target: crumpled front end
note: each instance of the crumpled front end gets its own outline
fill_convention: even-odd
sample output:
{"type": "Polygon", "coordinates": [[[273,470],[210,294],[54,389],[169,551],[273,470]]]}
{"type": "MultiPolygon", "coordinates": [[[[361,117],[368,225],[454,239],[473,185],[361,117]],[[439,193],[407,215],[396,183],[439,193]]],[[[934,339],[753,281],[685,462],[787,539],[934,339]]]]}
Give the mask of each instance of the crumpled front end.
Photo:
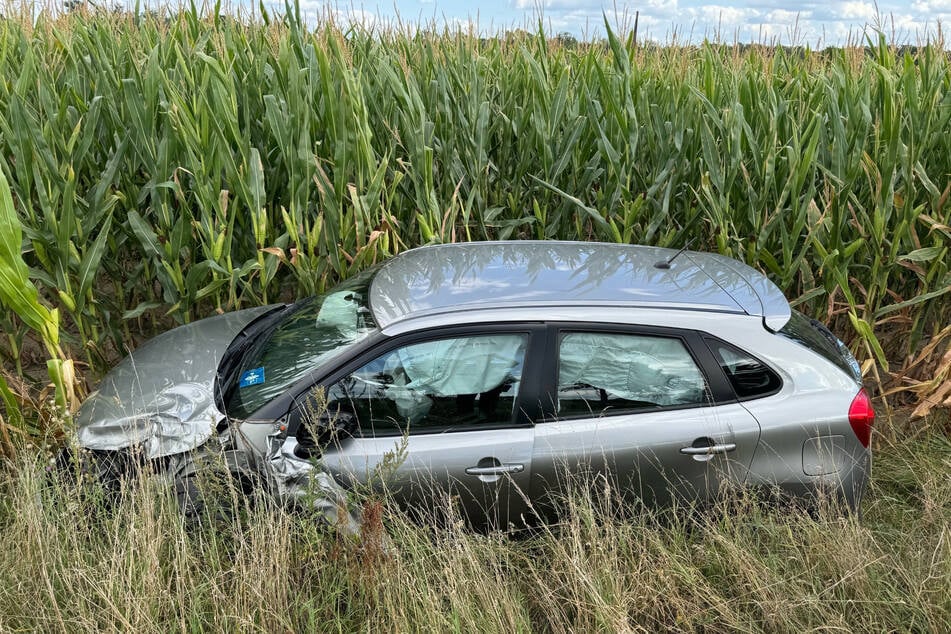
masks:
{"type": "Polygon", "coordinates": [[[216,405],[214,390],[220,360],[236,336],[255,319],[271,309],[265,306],[226,314],[182,326],[158,336],[136,349],[104,378],[98,389],[84,402],[76,416],[77,439],[101,477],[113,479],[141,472],[142,465],[148,464],[151,473],[180,485],[200,476],[206,465],[224,465],[234,478],[262,483],[283,505],[316,509],[330,524],[349,534],[358,534],[360,525],[351,510],[346,493],[317,463],[296,456],[277,425],[273,426],[263,451],[242,438],[240,421],[228,426],[218,425],[226,418],[216,405]]]}
{"type": "Polygon", "coordinates": [[[285,504],[318,511],[329,523],[345,533],[353,535],[359,534],[360,524],[352,509],[345,490],[325,471],[321,470],[315,461],[298,457],[292,449],[297,443],[292,439],[283,437],[282,432],[276,432],[268,437],[269,442],[267,455],[263,466],[272,487],[277,498],[285,504]]]}
{"type": "Polygon", "coordinates": [[[328,524],[348,535],[360,535],[360,523],[346,492],[329,474],[320,468],[319,462],[301,458],[293,452],[294,440],[285,438],[278,424],[272,426],[273,431],[267,437],[267,448],[263,454],[251,444],[241,432],[241,422],[230,426],[197,450],[173,457],[167,461],[166,470],[162,475],[177,483],[201,478],[223,467],[230,473],[235,482],[249,482],[261,487],[275,500],[287,509],[305,509],[316,511],[328,524]]]}
{"type": "Polygon", "coordinates": [[[95,416],[96,420],[88,421],[77,416],[79,445],[87,449],[102,451],[116,450],[136,446],[143,447],[146,457],[153,458],[183,453],[201,445],[211,436],[217,423],[222,417],[214,403],[213,392],[201,383],[183,383],[170,386],[157,393],[149,404],[140,410],[131,412],[118,401],[99,392],[87,399],[80,414],[88,413],[90,418],[95,416]]]}
{"type": "Polygon", "coordinates": [[[219,361],[236,335],[255,318],[268,311],[268,306],[234,312],[198,321],[161,334],[138,348],[115,367],[102,381],[98,389],[81,406],[75,418],[78,444],[83,448],[100,451],[111,451],[140,446],[146,458],[152,459],[190,451],[208,440],[224,416],[215,405],[214,388],[219,361]]]}

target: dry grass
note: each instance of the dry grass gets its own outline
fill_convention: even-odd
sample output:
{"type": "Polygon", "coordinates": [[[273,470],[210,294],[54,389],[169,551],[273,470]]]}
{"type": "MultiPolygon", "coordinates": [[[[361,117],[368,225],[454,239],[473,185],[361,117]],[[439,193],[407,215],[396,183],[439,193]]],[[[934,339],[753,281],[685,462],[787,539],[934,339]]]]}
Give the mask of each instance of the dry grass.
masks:
{"type": "Polygon", "coordinates": [[[362,545],[340,538],[308,515],[290,514],[265,504],[247,510],[234,521],[184,528],[171,498],[140,482],[110,511],[90,489],[44,488],[36,463],[25,463],[3,478],[0,515],[4,536],[0,550],[0,631],[265,631],[794,631],[810,630],[947,632],[951,627],[951,489],[947,485],[951,453],[947,417],[934,416],[924,424],[904,428],[899,442],[879,440],[874,477],[861,521],[824,509],[817,518],[798,513],[769,512],[737,499],[710,512],[625,515],[605,495],[573,497],[564,524],[517,537],[468,533],[457,524],[420,525],[376,500],[371,507],[392,540],[382,552],[375,536],[362,545]]]}

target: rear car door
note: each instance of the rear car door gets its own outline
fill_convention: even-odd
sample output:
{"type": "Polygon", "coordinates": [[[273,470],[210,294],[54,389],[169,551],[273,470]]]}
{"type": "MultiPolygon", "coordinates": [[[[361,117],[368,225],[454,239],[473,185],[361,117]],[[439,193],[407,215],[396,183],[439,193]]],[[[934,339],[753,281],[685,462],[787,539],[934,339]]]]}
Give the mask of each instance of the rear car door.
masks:
{"type": "Polygon", "coordinates": [[[387,488],[401,504],[417,509],[432,509],[447,501],[475,525],[505,526],[520,523],[528,507],[526,497],[530,481],[534,432],[530,413],[523,404],[538,400],[532,378],[538,376],[536,351],[544,346],[544,328],[538,325],[521,327],[484,327],[478,330],[444,332],[389,343],[370,352],[351,369],[328,383],[320,409],[357,419],[354,435],[321,448],[321,465],[346,487],[372,486],[387,488]]]}
{"type": "Polygon", "coordinates": [[[551,387],[542,420],[536,425],[531,492],[543,510],[552,510],[552,501],[577,484],[601,486],[609,484],[626,498],[642,500],[649,504],[668,504],[675,498],[692,502],[712,497],[723,484],[743,482],[760,434],[756,420],[737,402],[717,363],[697,332],[660,328],[560,326],[553,326],[548,343],[552,370],[548,382],[551,387]]]}

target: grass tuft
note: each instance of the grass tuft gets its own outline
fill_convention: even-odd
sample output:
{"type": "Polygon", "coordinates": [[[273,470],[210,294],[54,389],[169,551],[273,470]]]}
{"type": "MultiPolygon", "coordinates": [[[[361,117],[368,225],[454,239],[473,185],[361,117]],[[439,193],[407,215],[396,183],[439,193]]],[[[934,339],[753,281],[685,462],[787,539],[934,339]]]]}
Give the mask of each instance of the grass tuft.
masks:
{"type": "Polygon", "coordinates": [[[768,508],[739,497],[702,512],[633,512],[618,505],[611,491],[584,486],[567,500],[562,523],[513,536],[469,532],[457,522],[415,523],[383,499],[372,500],[364,510],[370,534],[362,544],[341,536],[305,513],[292,514],[265,502],[248,507],[228,521],[184,522],[169,491],[144,479],[133,484],[113,507],[89,485],[49,485],[42,465],[25,459],[0,480],[0,628],[4,631],[364,631],[712,631],[799,631],[814,630],[947,632],[951,623],[951,527],[951,494],[947,485],[951,447],[944,418],[936,414],[919,434],[881,443],[862,521],[830,505],[815,514],[768,508]]]}

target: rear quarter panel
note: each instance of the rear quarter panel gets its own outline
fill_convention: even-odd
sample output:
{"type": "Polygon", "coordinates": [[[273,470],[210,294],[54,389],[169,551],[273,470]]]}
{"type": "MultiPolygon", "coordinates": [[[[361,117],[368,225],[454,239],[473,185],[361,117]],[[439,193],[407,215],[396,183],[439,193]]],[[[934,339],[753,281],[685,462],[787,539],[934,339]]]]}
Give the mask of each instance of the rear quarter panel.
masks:
{"type": "Polygon", "coordinates": [[[760,442],[753,458],[747,483],[753,486],[776,487],[795,496],[822,490],[840,492],[851,506],[857,504],[865,487],[870,466],[870,453],[857,439],[848,420],[849,407],[861,386],[825,358],[782,336],[765,331],[758,319],[745,318],[728,323],[722,320],[709,329],[711,333],[753,354],[771,366],[783,380],[783,388],[776,395],[743,401],[742,405],[757,419],[761,427],[760,442]]]}

